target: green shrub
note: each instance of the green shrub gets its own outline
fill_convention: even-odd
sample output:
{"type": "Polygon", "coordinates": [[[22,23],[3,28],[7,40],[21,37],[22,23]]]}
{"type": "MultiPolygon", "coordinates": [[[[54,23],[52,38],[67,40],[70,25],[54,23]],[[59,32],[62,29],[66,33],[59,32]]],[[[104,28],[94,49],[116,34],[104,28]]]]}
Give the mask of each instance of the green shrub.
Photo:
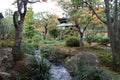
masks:
{"type": "Polygon", "coordinates": [[[35,49],[34,45],[30,43],[22,43],[21,48],[22,53],[34,55],[35,49]]]}
{"type": "Polygon", "coordinates": [[[79,45],[79,39],[76,37],[70,37],[66,39],[66,46],[73,47],[78,47],[79,45]]]}
{"type": "Polygon", "coordinates": [[[25,25],[23,28],[23,36],[28,38],[32,38],[33,36],[37,34],[37,32],[35,26],[29,25],[25,25]]]}
{"type": "Polygon", "coordinates": [[[8,39],[14,39],[15,37],[15,29],[12,30],[11,29],[8,35],[8,39]]]}
{"type": "Polygon", "coordinates": [[[87,35],[85,39],[86,39],[86,40],[89,45],[90,46],[92,42],[95,42],[95,40],[94,36],[90,35],[87,35]]]}
{"type": "Polygon", "coordinates": [[[92,67],[86,66],[81,62],[77,65],[79,66],[74,67],[71,73],[72,73],[73,80],[111,80],[109,75],[108,74],[104,69],[97,67],[92,67]]]}
{"type": "Polygon", "coordinates": [[[58,53],[59,53],[57,49],[56,49],[52,46],[48,46],[50,45],[46,46],[41,48],[41,52],[42,56],[50,60],[53,59],[51,60],[55,59],[57,58],[55,57],[59,56],[58,53]]]}
{"type": "Polygon", "coordinates": [[[40,35],[35,35],[32,37],[32,41],[35,43],[41,42],[39,41],[42,39],[40,35]]]}
{"type": "Polygon", "coordinates": [[[39,47],[40,42],[42,39],[40,35],[34,35],[32,38],[32,42],[34,46],[34,47],[38,49],[39,47]]]}
{"type": "Polygon", "coordinates": [[[109,38],[108,37],[100,36],[96,36],[88,35],[87,34],[86,39],[87,42],[90,46],[92,42],[95,42],[105,45],[109,43],[109,38]]]}
{"type": "Polygon", "coordinates": [[[49,31],[49,33],[53,38],[57,38],[59,36],[60,32],[60,30],[59,29],[54,27],[55,28],[51,28],[49,31]]]}
{"type": "Polygon", "coordinates": [[[8,36],[10,33],[11,29],[13,29],[13,22],[12,24],[11,20],[3,18],[1,19],[0,20],[0,39],[4,39],[8,38],[8,36]]]}
{"type": "Polygon", "coordinates": [[[4,40],[0,40],[0,47],[12,47],[14,43],[14,41],[10,39],[6,39],[4,40]]]}
{"type": "Polygon", "coordinates": [[[95,36],[94,39],[95,37],[95,42],[97,42],[101,44],[105,44],[109,43],[109,38],[108,37],[100,36],[95,36]]]}
{"type": "Polygon", "coordinates": [[[21,69],[20,71],[19,69],[19,74],[18,78],[20,78],[17,80],[48,80],[49,74],[49,72],[50,66],[46,66],[48,65],[42,60],[38,60],[41,62],[37,62],[37,59],[36,61],[35,57],[32,56],[28,58],[27,64],[22,66],[21,69]]]}

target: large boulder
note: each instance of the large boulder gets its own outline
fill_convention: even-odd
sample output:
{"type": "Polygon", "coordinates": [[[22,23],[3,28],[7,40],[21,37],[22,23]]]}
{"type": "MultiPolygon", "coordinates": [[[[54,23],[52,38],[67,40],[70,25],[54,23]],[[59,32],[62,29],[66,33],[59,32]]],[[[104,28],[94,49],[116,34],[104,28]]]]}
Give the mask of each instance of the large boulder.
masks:
{"type": "Polygon", "coordinates": [[[81,52],[77,54],[76,55],[66,59],[65,61],[66,67],[70,68],[69,69],[74,66],[74,67],[78,66],[78,63],[82,62],[84,65],[89,66],[97,66],[99,64],[99,60],[97,56],[96,55],[89,52],[81,52]]]}

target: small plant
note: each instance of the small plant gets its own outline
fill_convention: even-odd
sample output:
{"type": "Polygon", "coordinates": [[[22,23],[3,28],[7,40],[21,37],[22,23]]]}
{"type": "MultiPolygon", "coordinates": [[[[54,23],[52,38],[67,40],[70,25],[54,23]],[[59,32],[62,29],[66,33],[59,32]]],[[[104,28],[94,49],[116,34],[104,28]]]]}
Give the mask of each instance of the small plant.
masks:
{"type": "Polygon", "coordinates": [[[73,47],[78,47],[79,45],[79,39],[76,37],[70,37],[66,39],[66,46],[73,47]]]}

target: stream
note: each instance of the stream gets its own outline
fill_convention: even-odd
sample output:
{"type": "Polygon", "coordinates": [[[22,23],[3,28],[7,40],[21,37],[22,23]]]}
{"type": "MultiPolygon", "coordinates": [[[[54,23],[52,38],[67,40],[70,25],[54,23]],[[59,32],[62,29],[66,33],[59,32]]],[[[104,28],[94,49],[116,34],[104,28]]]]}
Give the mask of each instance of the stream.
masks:
{"type": "Polygon", "coordinates": [[[43,60],[48,66],[51,65],[49,72],[49,80],[72,80],[70,74],[67,69],[63,66],[62,65],[58,66],[55,65],[50,62],[46,59],[40,56],[39,53],[41,51],[36,50],[35,53],[35,57],[38,63],[41,61],[39,60],[43,60]]]}

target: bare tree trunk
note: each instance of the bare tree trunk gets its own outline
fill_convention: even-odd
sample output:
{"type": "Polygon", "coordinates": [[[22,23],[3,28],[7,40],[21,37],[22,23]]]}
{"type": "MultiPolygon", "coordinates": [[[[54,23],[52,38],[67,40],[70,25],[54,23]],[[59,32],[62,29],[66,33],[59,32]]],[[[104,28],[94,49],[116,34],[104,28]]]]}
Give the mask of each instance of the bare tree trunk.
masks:
{"type": "Polygon", "coordinates": [[[110,41],[112,52],[113,62],[113,66],[114,64],[116,68],[116,65],[118,69],[120,66],[120,19],[117,18],[119,18],[118,13],[119,12],[118,9],[119,5],[118,0],[112,0],[114,1],[112,5],[114,6],[114,10],[111,10],[115,12],[111,14],[110,3],[111,0],[104,0],[105,4],[106,12],[105,10],[106,18],[107,21],[103,21],[98,15],[92,7],[91,5],[86,2],[85,2],[89,7],[97,18],[107,26],[108,31],[108,35],[110,39],[110,41]],[[113,22],[112,20],[113,17],[113,22]],[[112,14],[112,18],[111,16],[112,14]]]}
{"type": "Polygon", "coordinates": [[[45,24],[44,28],[45,31],[44,34],[43,38],[45,41],[47,33],[47,28],[48,24],[46,22],[46,26],[45,24]]]}
{"type": "Polygon", "coordinates": [[[21,52],[21,48],[22,34],[23,25],[25,17],[27,10],[27,3],[34,3],[39,2],[39,0],[32,2],[28,0],[18,0],[14,3],[17,3],[18,11],[15,11],[13,16],[13,20],[15,29],[15,40],[14,45],[12,49],[13,59],[15,61],[22,59],[23,55],[21,52]]]}
{"type": "Polygon", "coordinates": [[[115,66],[116,67],[120,67],[120,26],[119,28],[120,24],[118,19],[118,15],[117,11],[118,13],[117,4],[117,0],[115,0],[114,4],[115,2],[114,9],[114,23],[112,24],[110,15],[109,0],[103,0],[105,1],[106,11],[107,25],[108,30],[108,34],[110,38],[111,47],[112,51],[113,59],[113,63],[115,66]]]}
{"type": "Polygon", "coordinates": [[[83,34],[79,25],[77,20],[75,20],[75,26],[78,30],[80,38],[79,42],[80,50],[82,50],[84,46],[83,41],[83,34]]]}
{"type": "Polygon", "coordinates": [[[13,56],[13,60],[16,61],[22,59],[23,55],[21,52],[21,47],[22,33],[23,23],[21,22],[19,22],[19,25],[15,25],[15,40],[14,45],[12,51],[13,56]]]}
{"type": "Polygon", "coordinates": [[[14,61],[18,61],[18,60],[22,59],[23,55],[21,52],[21,48],[22,34],[23,24],[25,17],[27,9],[27,4],[28,0],[22,0],[24,1],[20,0],[22,1],[18,0],[17,1],[18,11],[15,11],[13,16],[13,20],[15,29],[15,40],[14,45],[12,49],[13,59],[14,61]],[[23,13],[22,10],[22,9],[24,9],[23,13]]]}

